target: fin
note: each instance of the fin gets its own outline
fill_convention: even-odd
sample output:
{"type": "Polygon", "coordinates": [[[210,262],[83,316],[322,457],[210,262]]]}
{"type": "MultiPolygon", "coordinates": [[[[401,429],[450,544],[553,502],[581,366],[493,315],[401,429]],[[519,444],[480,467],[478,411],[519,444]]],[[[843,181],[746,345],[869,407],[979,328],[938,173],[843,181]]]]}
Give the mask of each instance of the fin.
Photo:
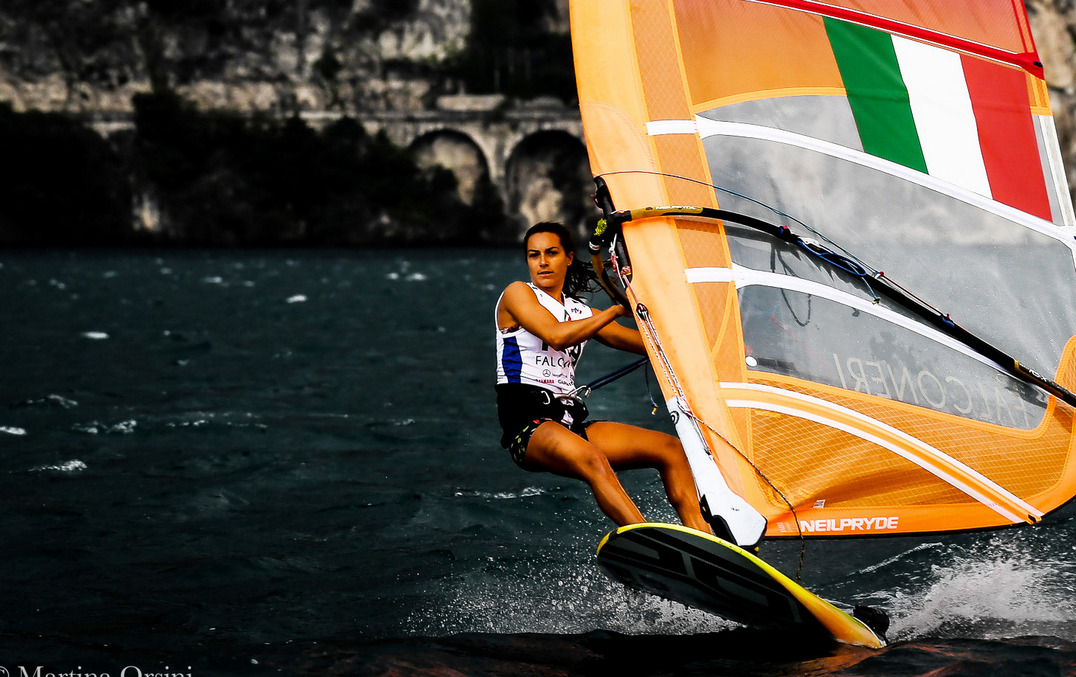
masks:
{"type": "MultiPolygon", "coordinates": [[[[753,520],[746,526],[738,524],[739,528],[735,533],[728,517],[739,516],[736,507],[726,505],[726,511],[716,514],[711,511],[706,494],[699,500],[703,516],[712,529],[716,537],[755,553],[758,553],[758,545],[765,533],[767,522],[763,517],[760,529],[757,520],[753,520]]],[[[749,514],[749,519],[755,517],[762,517],[752,509],[749,514]]]]}

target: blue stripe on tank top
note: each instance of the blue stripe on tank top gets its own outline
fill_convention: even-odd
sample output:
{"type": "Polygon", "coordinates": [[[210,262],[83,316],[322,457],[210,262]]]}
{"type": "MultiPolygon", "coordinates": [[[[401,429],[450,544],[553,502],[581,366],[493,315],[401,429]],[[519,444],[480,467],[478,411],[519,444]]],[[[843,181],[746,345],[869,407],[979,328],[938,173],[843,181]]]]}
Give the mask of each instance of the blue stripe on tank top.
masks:
{"type": "Polygon", "coordinates": [[[522,359],[520,349],[516,337],[510,337],[503,340],[504,347],[501,359],[502,368],[508,383],[521,383],[522,359]]]}

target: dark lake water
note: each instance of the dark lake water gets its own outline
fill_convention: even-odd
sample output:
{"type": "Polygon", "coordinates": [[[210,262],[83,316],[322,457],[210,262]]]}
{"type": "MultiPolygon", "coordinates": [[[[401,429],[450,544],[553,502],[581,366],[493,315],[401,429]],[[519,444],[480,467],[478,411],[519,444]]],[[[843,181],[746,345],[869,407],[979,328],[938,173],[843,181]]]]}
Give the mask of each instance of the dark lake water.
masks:
{"type": "MultiPolygon", "coordinates": [[[[0,352],[4,364],[0,388],[0,535],[0,674],[184,674],[413,674],[1076,675],[1076,520],[1064,512],[1031,529],[894,541],[810,542],[804,554],[803,583],[828,599],[881,606],[892,616],[891,647],[881,651],[807,645],[790,637],[750,629],[619,587],[599,573],[593,552],[610,527],[581,483],[518,470],[499,446],[493,399],[493,305],[502,287],[526,272],[515,250],[359,251],[0,251],[0,352]]],[[[642,370],[592,395],[591,415],[669,430],[663,411],[653,417],[642,370]]],[[[671,521],[656,473],[625,474],[625,484],[650,520],[671,521]]],[[[632,360],[597,346],[588,349],[579,378],[593,379],[632,360]]],[[[764,543],[762,556],[794,575],[801,555],[799,543],[764,543]]]]}

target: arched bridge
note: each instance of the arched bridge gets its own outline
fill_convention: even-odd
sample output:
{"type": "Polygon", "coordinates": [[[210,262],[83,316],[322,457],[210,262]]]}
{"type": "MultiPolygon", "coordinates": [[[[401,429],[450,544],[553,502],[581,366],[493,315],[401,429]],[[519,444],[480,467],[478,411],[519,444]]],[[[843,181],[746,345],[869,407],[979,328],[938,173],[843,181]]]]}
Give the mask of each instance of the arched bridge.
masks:
{"type": "MultiPolygon", "coordinates": [[[[420,166],[441,165],[454,173],[458,181],[461,200],[473,202],[479,182],[488,177],[509,214],[518,215],[521,227],[540,220],[559,220],[580,226],[588,211],[592,187],[578,109],[560,104],[531,107],[488,106],[490,99],[496,104],[499,97],[447,97],[439,101],[438,109],[426,111],[363,113],[355,117],[371,135],[382,131],[395,145],[410,148],[420,166]]],[[[314,125],[321,116],[312,114],[305,117],[314,125]]]]}
{"type": "MultiPolygon", "coordinates": [[[[456,176],[461,200],[473,205],[477,189],[487,178],[509,214],[517,216],[520,229],[540,220],[559,220],[580,228],[593,208],[589,198],[592,186],[578,109],[555,102],[537,103],[527,106],[507,104],[501,96],[452,96],[442,98],[435,109],[418,111],[302,112],[299,116],[314,128],[321,128],[346,115],[360,123],[370,135],[382,132],[396,145],[410,149],[420,167],[442,165],[456,176]]],[[[98,118],[89,123],[103,135],[132,127],[130,118],[98,118]]],[[[506,238],[514,240],[517,233],[505,233],[506,238]]]]}

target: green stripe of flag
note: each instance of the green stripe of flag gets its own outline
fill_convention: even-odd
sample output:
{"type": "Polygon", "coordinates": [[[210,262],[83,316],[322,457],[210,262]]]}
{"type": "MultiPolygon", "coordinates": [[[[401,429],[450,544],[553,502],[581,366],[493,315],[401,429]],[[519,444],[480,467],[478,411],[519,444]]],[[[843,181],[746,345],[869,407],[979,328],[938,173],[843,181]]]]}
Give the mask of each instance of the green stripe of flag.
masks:
{"type": "Polygon", "coordinates": [[[836,59],[865,152],[923,172],[928,172],[912,113],[908,92],[901,75],[891,36],[885,32],[825,17],[825,28],[836,59]]]}

